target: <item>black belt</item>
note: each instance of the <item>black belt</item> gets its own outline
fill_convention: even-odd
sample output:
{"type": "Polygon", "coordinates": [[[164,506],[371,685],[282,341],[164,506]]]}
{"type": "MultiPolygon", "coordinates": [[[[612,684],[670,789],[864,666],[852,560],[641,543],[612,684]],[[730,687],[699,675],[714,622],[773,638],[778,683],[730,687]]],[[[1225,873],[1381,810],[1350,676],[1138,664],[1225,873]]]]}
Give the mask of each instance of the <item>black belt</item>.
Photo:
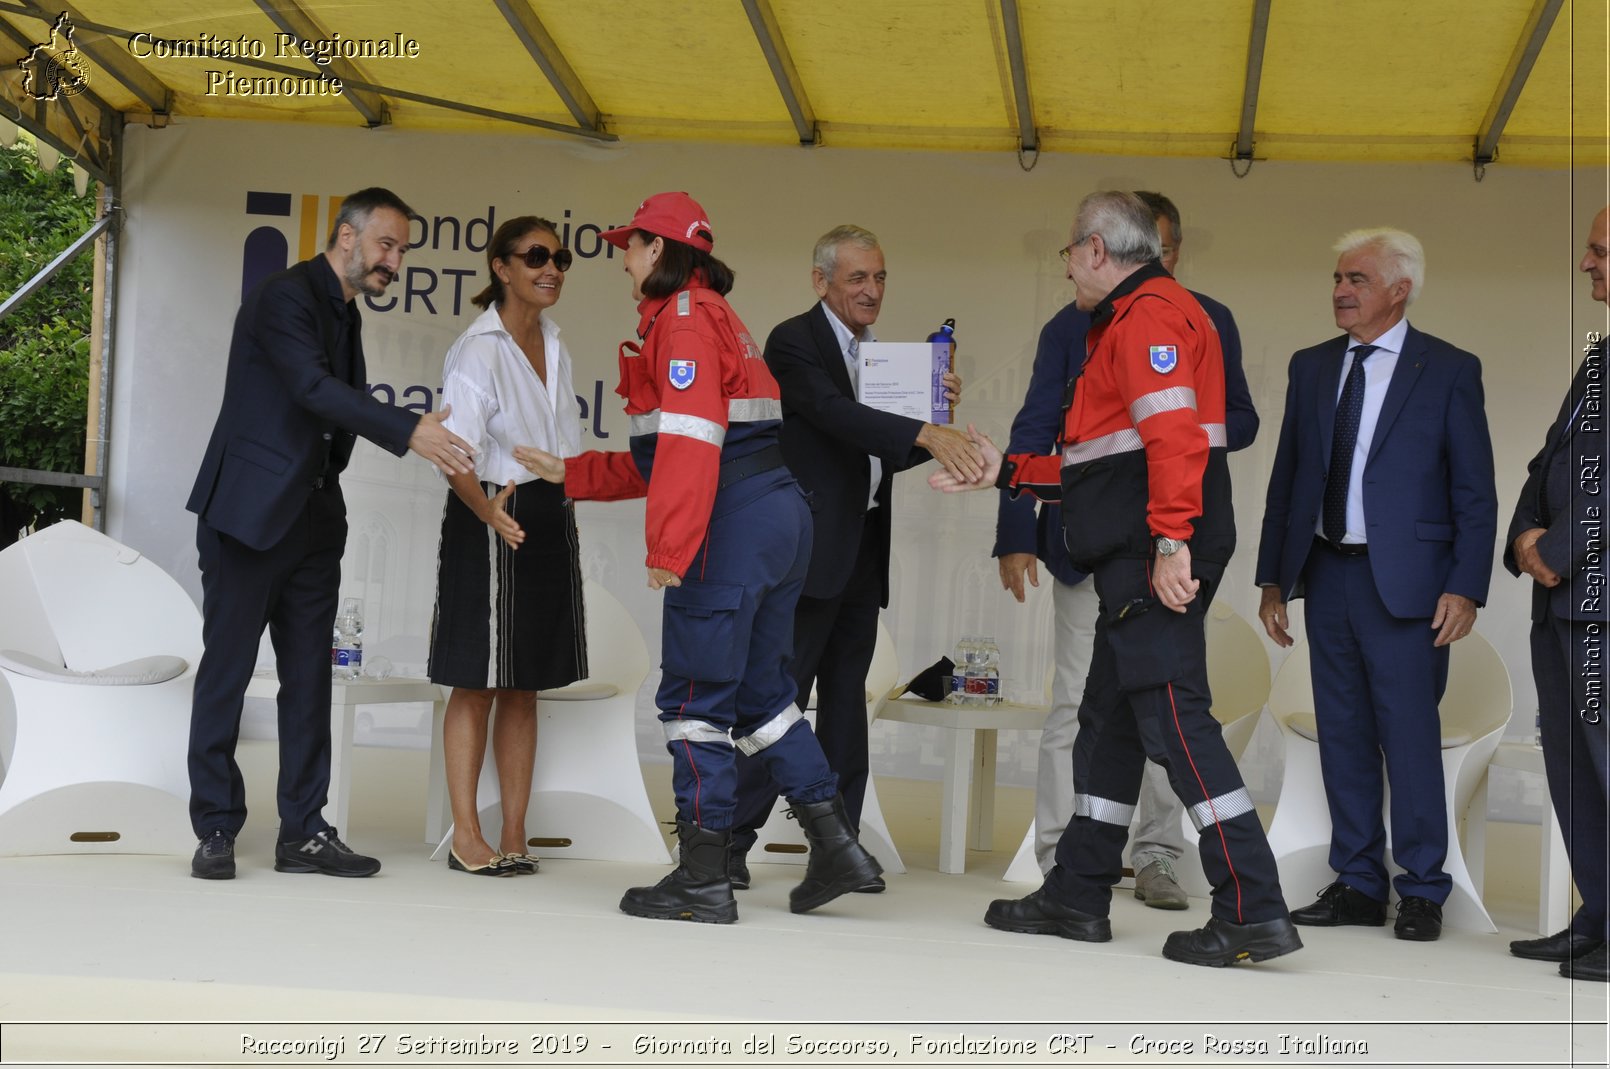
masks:
{"type": "Polygon", "coordinates": [[[1333,542],[1321,536],[1316,536],[1314,541],[1316,545],[1339,555],[1349,557],[1360,557],[1368,555],[1368,543],[1341,543],[1333,542]]]}
{"type": "Polygon", "coordinates": [[[748,477],[786,466],[783,452],[779,444],[773,444],[747,455],[723,461],[720,465],[718,480],[718,490],[727,488],[748,477]]]}

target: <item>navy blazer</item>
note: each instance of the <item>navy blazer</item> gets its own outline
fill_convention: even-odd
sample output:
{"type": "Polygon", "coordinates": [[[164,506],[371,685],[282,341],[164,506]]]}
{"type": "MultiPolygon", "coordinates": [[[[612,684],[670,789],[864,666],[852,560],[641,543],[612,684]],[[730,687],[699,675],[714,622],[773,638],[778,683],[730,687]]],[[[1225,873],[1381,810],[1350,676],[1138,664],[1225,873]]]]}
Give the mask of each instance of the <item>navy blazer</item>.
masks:
{"type": "Polygon", "coordinates": [[[1606,611],[1606,570],[1604,566],[1606,511],[1605,465],[1610,455],[1610,425],[1605,395],[1605,346],[1601,340],[1586,353],[1540,451],[1532,460],[1507,533],[1503,553],[1504,564],[1512,574],[1521,575],[1513,554],[1513,541],[1527,529],[1544,528],[1536,547],[1543,561],[1563,579],[1560,584],[1550,589],[1534,582],[1532,620],[1542,622],[1552,615],[1569,620],[1604,620],[1606,611]]]}
{"type": "MultiPolygon", "coordinates": [[[[1400,619],[1432,617],[1441,594],[1451,592],[1484,604],[1491,575],[1498,512],[1492,450],[1485,413],[1479,359],[1410,326],[1377,420],[1362,479],[1370,566],[1377,589],[1388,611],[1400,619]]],[[[1269,485],[1256,570],[1259,585],[1277,584],[1285,601],[1301,595],[1301,579],[1321,515],[1342,365],[1350,339],[1345,335],[1296,353],[1290,362],[1285,410],[1269,485]]]]}
{"type": "MultiPolygon", "coordinates": [[[[1006,453],[1050,454],[1062,432],[1068,384],[1079,376],[1087,356],[1086,336],[1091,316],[1071,302],[1051,318],[1042,329],[1024,402],[1012,424],[1006,453]]],[[[1061,524],[1061,508],[1056,502],[1039,504],[1037,518],[1035,498],[1026,494],[1014,498],[1008,491],[1000,491],[994,558],[1011,553],[1034,552],[1056,580],[1069,584],[1078,583],[1087,575],[1074,566],[1067,554],[1061,524]]],[[[1191,291],[1218,330],[1225,368],[1227,444],[1231,453],[1249,446],[1255,438],[1260,424],[1245,377],[1238,329],[1230,309],[1209,297],[1191,291]]]]}
{"type": "Polygon", "coordinates": [[[260,551],[282,540],[320,480],[332,480],[346,465],[358,434],[402,456],[420,416],[375,400],[366,390],[366,371],[354,301],[343,305],[353,324],[349,346],[339,345],[342,289],[323,254],[268,277],[247,295],[236,316],[220,412],[187,505],[206,525],[260,551]]]}
{"type": "Polygon", "coordinates": [[[766,341],[763,355],[780,387],[783,414],[781,441],[786,463],[812,499],[814,542],[803,595],[824,600],[842,593],[857,554],[870,488],[870,454],[883,460],[883,474],[875,495],[881,606],[887,607],[889,597],[888,572],[891,532],[890,510],[892,474],[930,459],[930,453],[914,445],[924,422],[874,409],[857,402],[841,348],[820,302],[807,311],[776,326],[766,341]]]}

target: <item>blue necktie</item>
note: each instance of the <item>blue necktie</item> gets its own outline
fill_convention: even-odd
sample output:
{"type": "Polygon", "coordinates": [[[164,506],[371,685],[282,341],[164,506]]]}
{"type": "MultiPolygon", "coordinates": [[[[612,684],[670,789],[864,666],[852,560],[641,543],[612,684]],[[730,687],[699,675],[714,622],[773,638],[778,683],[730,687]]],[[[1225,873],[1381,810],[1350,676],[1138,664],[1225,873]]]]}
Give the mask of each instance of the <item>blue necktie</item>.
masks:
{"type": "Polygon", "coordinates": [[[1334,543],[1340,543],[1347,532],[1347,505],[1351,471],[1364,403],[1366,387],[1365,359],[1379,348],[1373,345],[1360,345],[1353,349],[1353,362],[1337,403],[1329,470],[1323,501],[1323,527],[1325,538],[1334,543]]]}

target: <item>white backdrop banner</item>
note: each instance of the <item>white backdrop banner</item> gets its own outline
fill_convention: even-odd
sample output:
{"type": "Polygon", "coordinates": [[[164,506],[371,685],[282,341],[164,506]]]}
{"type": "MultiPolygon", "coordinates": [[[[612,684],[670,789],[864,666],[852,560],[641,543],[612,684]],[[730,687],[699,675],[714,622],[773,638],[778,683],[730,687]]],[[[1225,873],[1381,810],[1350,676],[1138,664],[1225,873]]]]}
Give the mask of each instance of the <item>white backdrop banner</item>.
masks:
{"type": "MultiPolygon", "coordinates": [[[[1095,188],[1155,188],[1172,195],[1186,217],[1182,282],[1226,301],[1241,322],[1248,378],[1265,424],[1256,445],[1232,458],[1241,544],[1222,595],[1252,619],[1251,564],[1291,351],[1336,334],[1327,301],[1336,235],[1358,225],[1403,224],[1424,239],[1430,259],[1425,297],[1412,309],[1415,325],[1483,355],[1498,448],[1500,496],[1507,510],[1576,359],[1574,317],[1593,312],[1570,273],[1581,227],[1594,210],[1566,173],[1493,169],[1478,187],[1464,167],[1263,164],[1243,183],[1216,161],[1045,156],[1026,174],[1013,157],[660,144],[602,146],[554,139],[188,120],[161,130],[130,126],[126,139],[124,257],[119,269],[109,530],[172,572],[199,600],[193,517],[182,509],[219,405],[232,322],[243,291],[263,276],[322,250],[336,199],[365,185],[388,185],[418,212],[403,273],[383,297],[362,301],[371,394],[421,413],[439,406],[442,356],[476,311],[468,301],[487,281],[485,246],[500,220],[527,213],[549,217],[577,258],[554,313],[573,356],[586,448],[625,449],[627,426],[615,389],[615,348],[636,326],[629,280],[599,232],[626,220],[646,194],[684,188],[704,204],[715,226],[718,254],[738,272],[732,302],[757,338],[812,304],[809,257],[817,235],[847,221],[878,232],[888,257],[889,287],[877,335],[884,341],[921,341],[948,316],[957,319],[958,367],[967,384],[958,422],[976,422],[1003,443],[1024,391],[1040,326],[1073,294],[1057,257],[1079,196],[1095,188]]],[[[1019,606],[1001,590],[991,550],[996,502],[992,493],[940,498],[919,470],[896,479],[892,603],[886,616],[906,677],[948,652],[961,633],[997,636],[1008,696],[1038,701],[1050,663],[1048,591],[1019,606]]],[[[434,592],[435,548],[446,484],[421,461],[360,444],[344,482],[352,526],[341,593],[364,598],[368,657],[386,656],[402,674],[422,674],[434,592]]],[[[641,503],[582,506],[583,569],[621,597],[657,650],[659,598],[644,587],[641,503]]],[[[1522,696],[1528,695],[1524,591],[1500,570],[1479,627],[1500,645],[1522,696]]],[[[879,770],[918,774],[939,764],[934,740],[881,724],[874,740],[879,770]]],[[[1033,749],[1026,738],[1003,748],[1002,780],[1029,782],[1033,749]]],[[[659,752],[658,729],[644,716],[644,752],[659,752]]]]}

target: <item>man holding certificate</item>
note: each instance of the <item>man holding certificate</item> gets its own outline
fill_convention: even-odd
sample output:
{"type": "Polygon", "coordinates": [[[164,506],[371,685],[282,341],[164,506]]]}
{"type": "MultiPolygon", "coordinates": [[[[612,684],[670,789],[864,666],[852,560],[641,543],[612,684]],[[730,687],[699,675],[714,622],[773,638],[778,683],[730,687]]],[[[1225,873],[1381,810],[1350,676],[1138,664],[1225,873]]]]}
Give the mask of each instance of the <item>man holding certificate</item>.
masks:
{"type": "MultiPolygon", "coordinates": [[[[764,357],[780,387],[783,410],[782,447],[789,468],[813,499],[814,542],[806,584],[795,613],[794,653],[791,668],[803,702],[814,684],[817,692],[816,734],[839,783],[850,823],[858,829],[868,770],[865,683],[875,645],[878,611],[887,604],[891,532],[890,510],[892,475],[933,458],[963,482],[978,479],[984,470],[978,448],[960,431],[866,406],[856,401],[860,345],[874,340],[872,330],[881,308],[886,276],[884,257],[875,235],[859,227],[844,225],[831,230],[816,242],[811,279],[820,303],[775,327],[765,344],[764,357]]],[[[740,757],[738,802],[729,868],[735,889],[749,887],[746,853],[775,804],[778,790],[758,761],[740,757]]],[[[943,378],[951,403],[958,399],[962,381],[951,371],[943,378]]],[[[861,890],[874,893],[884,888],[881,876],[861,890]]]]}

